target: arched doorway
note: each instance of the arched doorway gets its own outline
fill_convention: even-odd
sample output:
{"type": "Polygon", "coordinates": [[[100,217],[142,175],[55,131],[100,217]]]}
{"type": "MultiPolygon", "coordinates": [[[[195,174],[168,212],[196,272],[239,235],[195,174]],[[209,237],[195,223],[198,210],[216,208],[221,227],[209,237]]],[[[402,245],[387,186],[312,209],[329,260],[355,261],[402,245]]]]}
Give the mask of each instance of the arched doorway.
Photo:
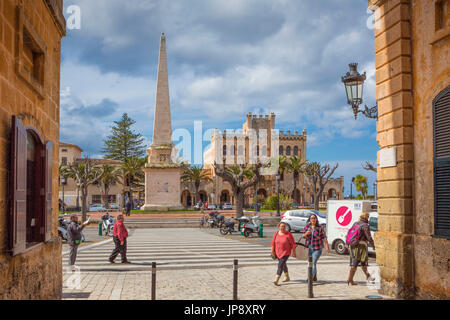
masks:
{"type": "Polygon", "coordinates": [[[184,190],[182,194],[182,199],[181,201],[183,206],[188,207],[192,206],[193,204],[192,200],[193,200],[191,195],[189,191],[188,190],[184,190]]]}
{"type": "Polygon", "coordinates": [[[207,202],[208,196],[207,198],[207,193],[203,190],[199,191],[200,202],[201,200],[203,203],[207,202]]]}
{"type": "Polygon", "coordinates": [[[231,202],[230,192],[228,190],[224,190],[221,192],[220,199],[220,204],[229,203],[231,202]]]}
{"type": "Polygon", "coordinates": [[[258,189],[257,193],[258,197],[258,203],[264,203],[266,198],[267,198],[267,191],[265,189],[261,188],[262,189],[258,189]]]}
{"type": "Polygon", "coordinates": [[[331,199],[336,198],[337,200],[337,193],[335,189],[329,189],[328,192],[328,199],[331,199]]]}

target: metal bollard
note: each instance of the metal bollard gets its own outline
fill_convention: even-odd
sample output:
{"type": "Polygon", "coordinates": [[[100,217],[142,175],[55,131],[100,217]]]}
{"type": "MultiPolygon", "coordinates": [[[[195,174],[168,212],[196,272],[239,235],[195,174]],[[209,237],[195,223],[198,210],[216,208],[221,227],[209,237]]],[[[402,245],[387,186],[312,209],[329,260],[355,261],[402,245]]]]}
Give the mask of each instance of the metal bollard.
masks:
{"type": "Polygon", "coordinates": [[[263,223],[260,223],[259,226],[259,237],[262,238],[263,238],[263,223]]]}
{"type": "Polygon", "coordinates": [[[102,236],[102,222],[99,222],[98,229],[98,235],[101,236],[102,236]]]}
{"type": "Polygon", "coordinates": [[[151,298],[152,300],[156,300],[156,262],[152,262],[152,287],[151,298]]]}
{"type": "Polygon", "coordinates": [[[308,298],[314,298],[313,291],[313,283],[312,268],[313,270],[312,256],[309,256],[308,259],[308,298]]]}
{"type": "Polygon", "coordinates": [[[233,300],[238,300],[238,260],[236,259],[234,259],[233,270],[233,300]]]}

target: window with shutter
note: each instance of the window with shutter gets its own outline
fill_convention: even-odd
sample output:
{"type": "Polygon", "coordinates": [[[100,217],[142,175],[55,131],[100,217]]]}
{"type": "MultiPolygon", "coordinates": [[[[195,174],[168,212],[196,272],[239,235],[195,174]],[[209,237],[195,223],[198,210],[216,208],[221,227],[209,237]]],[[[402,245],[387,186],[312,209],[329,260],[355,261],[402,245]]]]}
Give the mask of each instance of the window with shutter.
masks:
{"type": "Polygon", "coordinates": [[[53,148],[51,140],[46,143],[45,162],[44,160],[45,166],[45,241],[49,241],[52,236],[51,230],[52,232],[52,166],[53,156],[52,152],[53,148]]]}
{"type": "Polygon", "coordinates": [[[13,122],[11,138],[11,164],[10,187],[10,197],[11,201],[9,219],[9,246],[13,255],[19,254],[44,241],[50,240],[51,236],[51,219],[52,211],[51,207],[52,197],[52,143],[50,142],[44,145],[41,138],[35,129],[29,127],[25,128],[18,117],[13,116],[13,122]]]}
{"type": "Polygon", "coordinates": [[[434,215],[434,223],[435,235],[450,238],[450,87],[448,87],[437,96],[433,102],[434,130],[434,202],[435,206],[434,215]]]}
{"type": "Polygon", "coordinates": [[[9,243],[10,249],[13,255],[21,253],[26,250],[26,238],[27,190],[27,181],[26,177],[27,169],[27,134],[26,130],[19,119],[13,116],[12,132],[11,137],[11,164],[10,187],[10,194],[11,198],[9,224],[9,243]]]}

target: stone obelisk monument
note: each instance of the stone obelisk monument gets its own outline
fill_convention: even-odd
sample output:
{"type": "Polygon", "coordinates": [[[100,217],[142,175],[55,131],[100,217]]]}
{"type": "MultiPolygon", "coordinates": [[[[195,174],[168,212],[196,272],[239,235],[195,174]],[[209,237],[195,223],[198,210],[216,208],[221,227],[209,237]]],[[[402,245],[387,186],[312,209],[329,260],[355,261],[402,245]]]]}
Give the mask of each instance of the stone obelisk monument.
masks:
{"type": "Polygon", "coordinates": [[[154,116],[153,138],[151,146],[147,150],[148,156],[148,162],[144,168],[145,174],[145,204],[141,210],[155,210],[162,211],[182,209],[180,196],[181,192],[180,188],[181,166],[172,160],[175,156],[175,151],[172,139],[170,104],[167,63],[166,44],[164,32],[161,36],[158,68],[155,111],[154,116]]]}

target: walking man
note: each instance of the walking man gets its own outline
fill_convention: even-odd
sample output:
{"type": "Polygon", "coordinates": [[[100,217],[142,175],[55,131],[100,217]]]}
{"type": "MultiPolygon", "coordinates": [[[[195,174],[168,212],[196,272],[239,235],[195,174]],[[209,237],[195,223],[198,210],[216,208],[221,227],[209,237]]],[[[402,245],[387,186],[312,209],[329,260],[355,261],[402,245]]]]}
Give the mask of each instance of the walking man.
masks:
{"type": "Polygon", "coordinates": [[[130,216],[130,214],[132,206],[131,201],[128,201],[125,206],[126,208],[126,215],[129,216],[130,216]]]}
{"type": "Polygon", "coordinates": [[[75,264],[77,253],[78,247],[81,242],[82,238],[82,231],[89,222],[90,218],[80,226],[78,223],[78,216],[76,215],[71,216],[71,221],[67,229],[67,237],[70,248],[69,266],[73,271],[76,267],[75,264]]]}
{"type": "Polygon", "coordinates": [[[115,246],[115,248],[108,259],[112,264],[119,253],[120,253],[121,257],[122,263],[131,263],[127,259],[126,254],[127,246],[127,242],[128,232],[124,224],[124,218],[122,214],[118,215],[118,216],[113,229],[113,239],[115,246]]]}

